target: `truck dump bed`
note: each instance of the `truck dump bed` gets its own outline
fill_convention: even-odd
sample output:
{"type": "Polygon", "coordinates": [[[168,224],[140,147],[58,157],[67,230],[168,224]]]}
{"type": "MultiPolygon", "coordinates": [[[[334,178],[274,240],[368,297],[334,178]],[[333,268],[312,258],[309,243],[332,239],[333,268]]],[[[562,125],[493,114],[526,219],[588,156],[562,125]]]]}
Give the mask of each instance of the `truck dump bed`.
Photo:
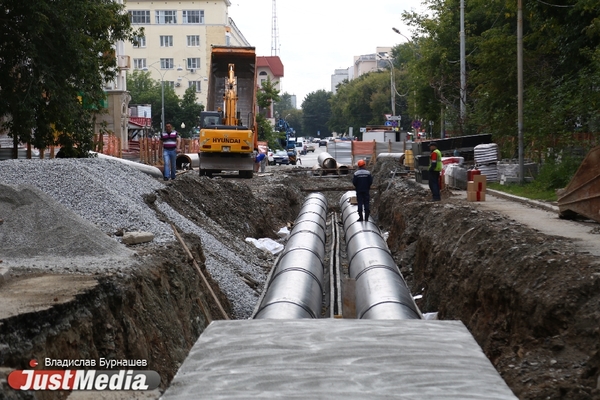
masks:
{"type": "Polygon", "coordinates": [[[209,72],[209,84],[206,110],[211,111],[217,110],[219,107],[223,108],[223,98],[225,91],[225,81],[228,76],[228,64],[235,64],[235,74],[237,78],[237,92],[238,98],[237,107],[243,127],[244,126],[255,131],[256,87],[256,55],[254,47],[237,47],[213,46],[209,72]]]}

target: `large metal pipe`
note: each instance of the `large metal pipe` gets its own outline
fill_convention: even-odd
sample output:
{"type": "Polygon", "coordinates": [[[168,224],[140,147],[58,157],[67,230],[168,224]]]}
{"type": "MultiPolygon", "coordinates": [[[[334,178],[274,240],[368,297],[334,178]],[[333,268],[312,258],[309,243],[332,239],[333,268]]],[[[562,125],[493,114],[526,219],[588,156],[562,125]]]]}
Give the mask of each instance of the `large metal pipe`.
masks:
{"type": "Polygon", "coordinates": [[[330,170],[337,169],[337,164],[336,160],[328,153],[326,152],[322,152],[318,154],[318,156],[317,160],[322,169],[326,169],[330,170]]]}
{"type": "Polygon", "coordinates": [[[158,178],[162,178],[163,174],[160,169],[156,167],[127,160],[95,152],[89,152],[95,154],[97,158],[106,159],[117,161],[128,165],[142,172],[154,177],[158,178]]]}
{"type": "Polygon", "coordinates": [[[197,153],[186,153],[184,154],[178,154],[176,158],[176,170],[183,170],[185,169],[190,170],[194,168],[199,168],[199,157],[197,153]]]}
{"type": "Polygon", "coordinates": [[[342,219],[345,232],[346,252],[349,263],[349,273],[351,278],[355,279],[355,290],[356,314],[358,319],[422,319],[421,314],[413,299],[409,289],[398,268],[377,225],[371,221],[358,221],[357,206],[350,203],[350,199],[356,195],[353,190],[344,194],[340,200],[340,206],[342,213],[342,219]]]}
{"type": "Polygon", "coordinates": [[[277,262],[263,298],[254,319],[286,319],[319,318],[321,314],[323,294],[323,283],[326,231],[327,202],[325,196],[319,193],[311,193],[306,199],[296,219],[285,246],[277,262]]]}

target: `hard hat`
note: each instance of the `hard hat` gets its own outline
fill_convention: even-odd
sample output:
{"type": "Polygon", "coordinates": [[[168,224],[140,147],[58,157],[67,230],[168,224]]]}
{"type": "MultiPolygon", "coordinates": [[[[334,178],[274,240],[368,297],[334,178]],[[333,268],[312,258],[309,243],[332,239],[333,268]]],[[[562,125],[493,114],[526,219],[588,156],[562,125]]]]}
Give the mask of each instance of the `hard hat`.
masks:
{"type": "Polygon", "coordinates": [[[366,164],[364,160],[363,161],[362,159],[357,162],[358,167],[362,167],[366,165],[364,164],[366,164]]]}

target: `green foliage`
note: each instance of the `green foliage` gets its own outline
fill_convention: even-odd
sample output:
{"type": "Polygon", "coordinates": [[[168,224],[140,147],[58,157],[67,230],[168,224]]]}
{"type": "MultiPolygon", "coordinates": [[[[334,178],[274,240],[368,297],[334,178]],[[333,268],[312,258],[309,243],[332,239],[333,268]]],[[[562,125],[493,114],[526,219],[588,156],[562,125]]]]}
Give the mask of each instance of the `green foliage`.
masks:
{"type": "Polygon", "coordinates": [[[560,157],[554,154],[550,154],[540,168],[540,172],[533,183],[537,187],[543,190],[553,190],[566,187],[574,175],[583,160],[583,156],[571,153],[565,150],[561,152],[560,157]]]}
{"type": "Polygon", "coordinates": [[[515,184],[510,184],[502,185],[498,183],[488,183],[488,188],[491,189],[507,193],[517,196],[542,201],[557,201],[557,196],[555,190],[539,188],[541,187],[533,183],[515,184]]]}
{"type": "Polygon", "coordinates": [[[302,126],[304,135],[318,137],[317,134],[319,131],[321,137],[329,136],[331,131],[328,126],[328,122],[331,116],[331,106],[329,101],[333,94],[324,90],[320,90],[318,91],[309,93],[304,100],[302,104],[303,114],[303,121],[302,126]]]}
{"type": "Polygon", "coordinates": [[[489,184],[489,188],[536,200],[557,201],[556,191],[566,187],[574,176],[585,156],[579,151],[572,149],[565,149],[558,152],[551,151],[546,157],[544,162],[541,167],[539,173],[531,183],[502,185],[496,183],[489,184]]]}
{"type": "MultiPolygon", "coordinates": [[[[198,104],[195,89],[191,88],[186,89],[183,99],[179,98],[172,87],[165,85],[164,89],[165,123],[171,123],[176,130],[180,131],[183,137],[190,137],[194,127],[198,125],[200,112],[204,109],[203,105],[198,104]],[[181,129],[181,122],[183,122],[187,128],[181,129]]],[[[150,104],[152,109],[152,127],[155,132],[160,132],[161,125],[162,103],[162,89],[160,81],[154,80],[150,77],[150,72],[136,70],[127,76],[127,84],[131,97],[130,104],[150,104]]]]}
{"type": "Polygon", "coordinates": [[[273,102],[280,102],[279,91],[276,86],[279,82],[272,82],[269,76],[265,82],[261,82],[261,90],[258,91],[257,96],[257,102],[260,109],[264,112],[264,109],[269,108],[273,102]]]}
{"type": "Polygon", "coordinates": [[[192,136],[194,127],[198,126],[200,113],[204,110],[204,106],[197,103],[196,91],[194,87],[188,87],[185,92],[183,98],[180,102],[180,108],[174,119],[175,125],[180,127],[183,122],[185,124],[185,128],[179,128],[178,130],[183,138],[188,138],[192,136]]]}
{"type": "MultiPolygon", "coordinates": [[[[402,18],[416,30],[412,42],[418,57],[405,61],[410,85],[409,104],[416,109],[413,115],[430,119],[443,108],[447,125],[455,134],[492,133],[496,142],[501,142],[507,154],[515,154],[517,129],[516,2],[501,0],[473,0],[465,3],[466,64],[467,80],[467,114],[465,120],[460,119],[460,50],[459,0],[428,2],[429,14],[404,13],[402,18]]],[[[544,2],[524,3],[524,123],[525,150],[532,155],[549,147],[561,148],[572,144],[574,132],[598,132],[600,117],[600,93],[597,89],[600,82],[598,51],[600,47],[600,34],[597,2],[590,0],[579,0],[571,7],[554,7],[544,2]]]]}
{"type": "Polygon", "coordinates": [[[9,131],[9,135],[24,143],[30,143],[39,148],[45,148],[56,143],[69,148],[77,155],[82,155],[92,148],[93,132],[93,110],[82,105],[77,96],[82,95],[88,103],[99,104],[105,97],[102,87],[116,76],[117,66],[112,47],[117,40],[129,40],[142,32],[134,32],[123,6],[111,0],[4,0],[2,4],[0,35],[2,42],[0,55],[0,117],[6,117],[2,127],[9,131]]]}
{"type": "Polygon", "coordinates": [[[285,92],[280,96],[280,100],[274,103],[274,112],[276,116],[281,117],[286,117],[284,116],[291,111],[288,110],[293,110],[294,108],[292,104],[291,97],[292,97],[289,93],[285,92]]]}
{"type": "Polygon", "coordinates": [[[278,138],[285,138],[285,134],[274,130],[270,122],[262,114],[257,115],[258,135],[258,141],[267,141],[270,148],[280,148],[278,138]]]}

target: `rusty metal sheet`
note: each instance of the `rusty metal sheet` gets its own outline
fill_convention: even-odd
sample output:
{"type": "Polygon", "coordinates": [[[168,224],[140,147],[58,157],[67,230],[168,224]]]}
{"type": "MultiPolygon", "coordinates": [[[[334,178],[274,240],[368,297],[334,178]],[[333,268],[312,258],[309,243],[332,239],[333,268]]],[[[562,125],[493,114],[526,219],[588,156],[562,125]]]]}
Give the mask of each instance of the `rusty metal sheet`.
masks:
{"type": "Polygon", "coordinates": [[[565,189],[558,194],[558,204],[560,216],[564,218],[571,218],[576,214],[589,218],[600,223],[600,145],[590,151],[565,189]]]}

